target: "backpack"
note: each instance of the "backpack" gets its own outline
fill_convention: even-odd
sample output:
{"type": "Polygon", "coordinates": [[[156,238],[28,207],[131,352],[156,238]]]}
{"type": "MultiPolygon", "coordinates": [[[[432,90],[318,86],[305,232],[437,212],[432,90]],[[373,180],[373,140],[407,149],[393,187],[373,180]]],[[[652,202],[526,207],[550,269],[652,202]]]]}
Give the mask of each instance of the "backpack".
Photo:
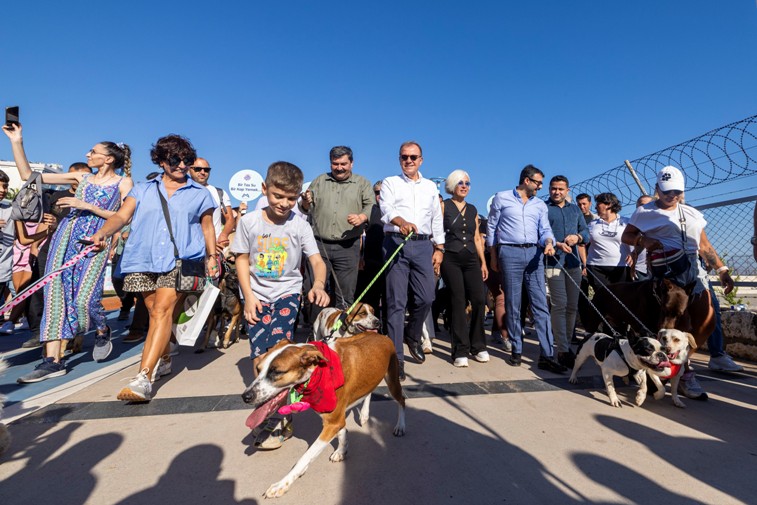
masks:
{"type": "Polygon", "coordinates": [[[43,214],[46,208],[46,195],[43,194],[42,185],[41,174],[33,171],[30,176],[13,199],[10,219],[23,222],[41,222],[43,218],[43,214]]]}
{"type": "Polygon", "coordinates": [[[218,194],[219,198],[220,207],[221,213],[221,220],[223,225],[227,224],[226,223],[226,207],[223,202],[224,202],[224,194],[223,189],[216,187],[216,190],[218,194]]]}

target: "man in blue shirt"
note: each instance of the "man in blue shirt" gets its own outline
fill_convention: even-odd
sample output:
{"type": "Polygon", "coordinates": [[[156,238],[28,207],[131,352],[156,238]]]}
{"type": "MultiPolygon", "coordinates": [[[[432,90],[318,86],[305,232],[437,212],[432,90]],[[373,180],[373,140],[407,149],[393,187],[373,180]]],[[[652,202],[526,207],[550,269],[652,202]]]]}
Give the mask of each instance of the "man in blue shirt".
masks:
{"type": "Polygon", "coordinates": [[[505,297],[507,330],[513,342],[513,350],[508,363],[513,366],[521,366],[522,346],[520,314],[521,310],[521,293],[524,282],[531,302],[535,328],[540,345],[541,354],[538,363],[538,368],[558,373],[564,373],[567,369],[554,360],[550,319],[547,304],[542,253],[548,257],[555,254],[553,233],[549,224],[547,206],[536,194],[543,184],[544,173],[532,165],[527,165],[521,172],[518,186],[514,189],[497,193],[492,202],[488,219],[486,243],[491,251],[491,271],[501,272],[505,297]]]}
{"type": "Polygon", "coordinates": [[[585,262],[585,249],[577,246],[589,242],[588,228],[581,209],[575,204],[568,202],[569,182],[565,176],[558,175],[551,178],[549,190],[550,197],[547,203],[549,222],[555,238],[556,252],[554,256],[547,258],[546,276],[550,291],[552,328],[557,349],[557,362],[571,369],[575,361],[575,356],[570,348],[568,335],[573,333],[576,318],[580,289],[582,266],[585,262]],[[578,258],[583,254],[580,262],[578,258]]]}

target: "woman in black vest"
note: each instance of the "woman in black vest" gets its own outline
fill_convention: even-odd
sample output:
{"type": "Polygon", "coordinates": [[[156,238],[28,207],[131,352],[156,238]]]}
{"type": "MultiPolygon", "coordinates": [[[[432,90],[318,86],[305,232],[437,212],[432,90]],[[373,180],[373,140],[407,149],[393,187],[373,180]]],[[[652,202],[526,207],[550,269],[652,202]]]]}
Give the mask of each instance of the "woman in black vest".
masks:
{"type": "Polygon", "coordinates": [[[467,172],[460,170],[455,170],[446,178],[445,189],[452,197],[443,202],[443,207],[445,238],[445,252],[441,267],[442,278],[450,293],[450,325],[452,345],[452,356],[455,367],[467,367],[469,353],[478,362],[489,362],[484,331],[485,301],[486,289],[484,283],[488,276],[488,271],[484,257],[484,244],[479,231],[479,219],[477,209],[465,201],[470,189],[470,178],[467,172]],[[470,327],[466,329],[466,300],[471,302],[470,327]]]}

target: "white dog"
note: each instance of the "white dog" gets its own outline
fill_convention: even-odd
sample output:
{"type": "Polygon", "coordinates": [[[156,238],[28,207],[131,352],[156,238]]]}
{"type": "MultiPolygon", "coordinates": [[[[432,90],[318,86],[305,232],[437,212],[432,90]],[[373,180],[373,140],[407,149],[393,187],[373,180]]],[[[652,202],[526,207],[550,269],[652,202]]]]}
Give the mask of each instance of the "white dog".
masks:
{"type": "Polygon", "coordinates": [[[681,408],[685,408],[685,404],[680,399],[678,393],[678,386],[689,358],[689,353],[697,348],[695,340],[692,334],[673,329],[662,329],[658,331],[658,338],[672,365],[672,372],[670,376],[671,392],[672,400],[675,406],[681,408]]]}

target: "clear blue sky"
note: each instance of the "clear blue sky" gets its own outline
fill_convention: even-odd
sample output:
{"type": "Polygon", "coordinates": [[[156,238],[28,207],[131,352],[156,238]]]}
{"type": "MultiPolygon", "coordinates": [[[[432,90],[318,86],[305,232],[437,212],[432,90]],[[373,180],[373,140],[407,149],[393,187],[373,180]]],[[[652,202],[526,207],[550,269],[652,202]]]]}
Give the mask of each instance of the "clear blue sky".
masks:
{"type": "MultiPolygon", "coordinates": [[[[333,145],[350,145],[355,153],[355,170],[373,181],[398,172],[397,151],[402,140],[415,139],[424,146],[424,176],[445,176],[456,167],[469,171],[473,181],[471,200],[481,209],[492,192],[515,186],[520,169],[529,162],[541,167],[548,177],[564,173],[575,183],[622,163],[757,112],[757,7],[754,0],[595,2],[582,1],[458,2],[436,0],[421,2],[245,2],[241,1],[3,2],[2,105],[20,105],[29,159],[64,164],[82,160],[86,151],[99,140],[123,141],[133,146],[136,179],[154,170],[149,158],[150,144],[165,133],[183,133],[214,168],[210,181],[223,186],[237,169],[254,169],[264,174],[269,163],[282,158],[300,165],[308,181],[328,168],[328,151],[333,145]]],[[[0,159],[12,159],[8,140],[0,137],[0,159]]]]}

